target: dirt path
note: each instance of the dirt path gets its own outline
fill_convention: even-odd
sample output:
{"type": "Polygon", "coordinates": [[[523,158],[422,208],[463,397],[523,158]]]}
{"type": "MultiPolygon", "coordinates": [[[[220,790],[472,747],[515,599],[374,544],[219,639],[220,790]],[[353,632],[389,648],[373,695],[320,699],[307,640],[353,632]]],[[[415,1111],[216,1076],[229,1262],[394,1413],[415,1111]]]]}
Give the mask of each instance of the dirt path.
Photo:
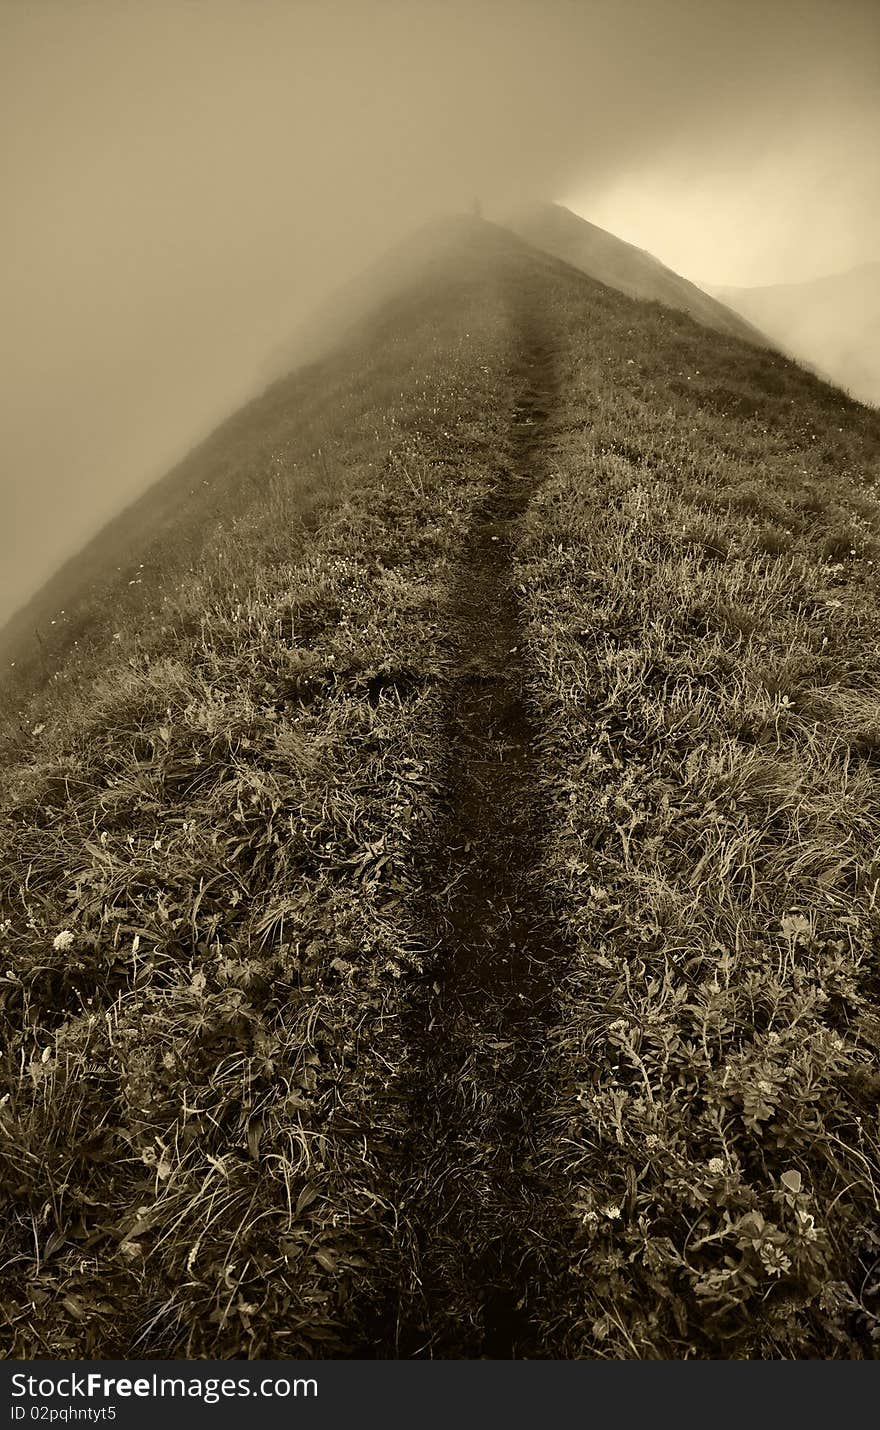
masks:
{"type": "Polygon", "coordinates": [[[518,522],[546,472],[546,424],[554,403],[555,379],[552,351],[536,318],[523,317],[523,356],[509,461],[479,507],[448,610],[453,671],[446,699],[448,816],[437,848],[430,852],[426,922],[436,928],[440,947],[410,1029],[414,1071],[409,1093],[413,1131],[405,1152],[405,1192],[400,1210],[405,1283],[390,1290],[371,1353],[384,1356],[481,1357],[504,1358],[541,1355],[530,1328],[530,1303],[547,1270],[549,1231],[555,1221],[537,1165],[531,1129],[546,1084],[545,1043],[564,949],[535,877],[544,829],[539,791],[534,727],[527,707],[518,604],[512,580],[512,555],[518,522]]]}

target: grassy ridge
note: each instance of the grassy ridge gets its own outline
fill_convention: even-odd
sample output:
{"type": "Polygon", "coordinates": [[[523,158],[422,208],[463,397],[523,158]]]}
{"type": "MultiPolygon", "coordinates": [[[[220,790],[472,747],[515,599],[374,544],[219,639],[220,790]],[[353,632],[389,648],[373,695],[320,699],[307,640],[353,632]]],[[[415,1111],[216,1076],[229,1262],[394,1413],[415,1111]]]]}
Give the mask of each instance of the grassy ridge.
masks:
{"type": "MultiPolygon", "coordinates": [[[[446,305],[460,319],[456,341],[466,342],[468,295],[485,282],[494,253],[464,252],[453,231],[444,239],[451,252],[417,283],[412,276],[395,302],[357,325],[346,343],[323,358],[288,375],[240,410],[92,540],[0,632],[0,752],[7,763],[29,748],[31,727],[71,709],[74,729],[103,671],[175,649],[178,639],[199,626],[203,583],[209,570],[221,591],[235,578],[225,558],[229,531],[255,506],[267,535],[262,560],[289,554],[293,532],[299,537],[321,507],[380,468],[401,435],[401,425],[442,427],[441,405],[462,393],[452,385],[432,386],[442,363],[439,350],[450,340],[446,305]]],[[[482,285],[474,298],[478,310],[487,300],[482,285]]]]}
{"type": "Polygon", "coordinates": [[[397,1029],[402,983],[422,957],[406,901],[420,828],[433,817],[431,750],[435,729],[436,621],[446,567],[498,438],[481,413],[503,413],[504,397],[493,385],[504,324],[486,290],[475,307],[465,289],[426,306],[421,323],[386,331],[380,357],[365,374],[376,409],[358,423],[345,405],[323,435],[339,468],[335,497],[301,538],[300,477],[283,471],[267,500],[210,552],[164,617],[174,641],[150,653],[139,640],[93,692],[88,710],[68,708],[41,736],[39,757],[9,774],[0,875],[4,1065],[0,1123],[2,1184],[10,1205],[3,1231],[4,1317],[17,1355],[316,1355],[351,1343],[345,1312],[351,1290],[379,1272],[394,1224],[386,1172],[402,1117],[387,1089],[405,1053],[397,1029]]]}
{"type": "MultiPolygon", "coordinates": [[[[529,366],[516,307],[529,284],[555,361],[554,397],[540,423],[542,485],[525,513],[510,590],[519,593],[542,811],[552,815],[539,879],[573,954],[533,1097],[535,1174],[570,1211],[539,1258],[560,1274],[540,1288],[540,1340],[550,1356],[871,1356],[876,1345],[877,868],[880,653],[874,571],[880,537],[880,419],[785,361],[613,292],[497,238],[395,305],[326,368],[273,388],[226,467],[229,499],[200,530],[198,512],[152,531],[153,580],[128,588],[126,572],[84,595],[46,668],[27,666],[10,698],[0,822],[0,1186],[6,1198],[0,1295],[12,1355],[309,1356],[362,1352],[363,1321],[394,1285],[419,1281],[400,1181],[414,1049],[406,1034],[433,978],[426,857],[439,858],[449,779],[450,606],[484,498],[511,457],[517,372],[529,366]]],[[[528,1077],[527,1049],[504,1044],[506,1064],[528,1077]]],[[[454,1191],[462,1149],[451,1146],[441,1173],[454,1191]]],[[[481,1314],[477,1285],[461,1316],[481,1314]]]]}
{"type": "Polygon", "coordinates": [[[655,311],[630,332],[586,342],[577,295],[559,286],[548,305],[566,371],[557,418],[556,474],[533,503],[519,557],[535,699],[544,723],[546,781],[558,820],[546,870],[576,954],[564,989],[554,1043],[563,1077],[545,1121],[547,1163],[570,1189],[571,1283],[545,1310],[566,1356],[870,1356],[878,1338],[877,910],[880,826],[880,612],[875,569],[880,531],[880,419],[777,358],[733,345],[709,347],[696,332],[655,311]]]}

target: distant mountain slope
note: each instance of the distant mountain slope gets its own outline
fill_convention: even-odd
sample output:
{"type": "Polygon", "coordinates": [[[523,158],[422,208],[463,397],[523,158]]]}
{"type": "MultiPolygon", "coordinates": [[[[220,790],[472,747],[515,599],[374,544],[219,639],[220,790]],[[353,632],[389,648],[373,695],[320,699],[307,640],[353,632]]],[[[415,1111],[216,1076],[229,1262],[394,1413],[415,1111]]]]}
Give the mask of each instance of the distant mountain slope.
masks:
{"type": "Polygon", "coordinates": [[[765,336],[714,298],[663,264],[651,254],[626,242],[580,217],[561,205],[550,203],[536,203],[514,213],[504,221],[510,229],[534,246],[543,249],[602,282],[632,297],[656,302],[684,312],[702,324],[732,336],[766,344],[765,336]]]}
{"type": "Polygon", "coordinates": [[[860,400],[880,406],[880,263],[874,263],[805,283],[746,288],[709,288],[708,291],[762,329],[792,355],[821,371],[860,400]]]}

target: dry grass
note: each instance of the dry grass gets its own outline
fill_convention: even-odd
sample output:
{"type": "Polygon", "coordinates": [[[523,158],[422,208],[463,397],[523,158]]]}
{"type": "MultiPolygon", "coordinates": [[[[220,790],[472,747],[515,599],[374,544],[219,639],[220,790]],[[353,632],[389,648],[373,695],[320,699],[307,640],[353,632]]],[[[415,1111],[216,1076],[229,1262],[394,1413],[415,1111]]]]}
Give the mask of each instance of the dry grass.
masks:
{"type": "Polygon", "coordinates": [[[3,1189],[10,1203],[3,1233],[4,1314],[14,1355],[320,1355],[344,1349],[357,1330],[347,1324],[349,1296],[381,1272],[394,1234],[387,1161],[406,1114],[388,1091],[407,1053],[399,1031],[402,991],[424,952],[408,911],[415,856],[435,817],[431,753],[437,719],[437,623],[450,551],[458,545],[491,445],[491,431],[472,428],[475,409],[504,410],[489,371],[499,321],[490,299],[477,312],[448,303],[387,337],[369,419],[352,426],[349,408],[326,433],[334,485],[310,532],[303,532],[300,475],[281,469],[264,501],[241,519],[163,607],[164,636],[153,649],[129,626],[115,665],[90,685],[88,705],[61,701],[53,723],[39,693],[27,717],[46,721],[28,762],[8,769],[0,870],[4,1060],[0,1121],[3,1189]]]}
{"type": "MultiPolygon", "coordinates": [[[[82,592],[54,646],[30,659],[8,697],[0,843],[0,978],[3,1308],[11,1355],[309,1356],[350,1354],[380,1288],[418,1278],[398,1197],[412,1051],[404,1032],[425,997],[425,853],[438,847],[445,765],[441,689],[453,568],[509,436],[517,349],[516,282],[528,269],[557,349],[559,401],[546,420],[545,483],[525,517],[516,568],[544,809],[553,816],[539,877],[573,954],[539,1066],[542,1096],[523,1098],[529,1059],[504,1051],[519,1080],[509,1104],[529,1107],[534,1179],[569,1216],[541,1220],[539,1341],[551,1356],[872,1356],[877,1336],[877,1143],[880,617],[875,586],[880,458],[879,419],[778,357],[708,332],[666,310],[625,300],[554,263],[527,259],[482,269],[400,305],[327,367],[281,385],[197,460],[219,464],[225,495],[199,529],[200,506],[163,498],[135,565],[82,592]]],[[[473,1105],[474,1127],[498,1121],[496,1108],[473,1105]]],[[[463,1325],[477,1302],[462,1289],[463,1325]]]]}
{"type": "MultiPolygon", "coordinates": [[[[561,288],[552,313],[569,366],[559,419],[555,477],[532,506],[520,564],[536,706],[543,712],[547,787],[558,818],[545,869],[577,954],[563,991],[554,1042],[559,1081],[544,1122],[547,1165],[570,1190],[570,1283],[550,1290],[545,1313],[559,1353],[572,1356],[870,1356],[878,1337],[878,1038],[876,950],[880,800],[876,747],[880,702],[880,610],[873,577],[880,420],[779,362],[795,403],[769,396],[760,374],[773,357],[754,354],[753,420],[720,420],[716,403],[702,402],[725,358],[691,332],[679,362],[692,373],[687,400],[671,401],[670,352],[640,328],[641,381],[613,390],[601,346],[585,354],[577,310],[561,288]],[[800,498],[821,489],[822,505],[800,498]]],[[[731,347],[728,362],[742,367],[745,350],[731,347]]]]}

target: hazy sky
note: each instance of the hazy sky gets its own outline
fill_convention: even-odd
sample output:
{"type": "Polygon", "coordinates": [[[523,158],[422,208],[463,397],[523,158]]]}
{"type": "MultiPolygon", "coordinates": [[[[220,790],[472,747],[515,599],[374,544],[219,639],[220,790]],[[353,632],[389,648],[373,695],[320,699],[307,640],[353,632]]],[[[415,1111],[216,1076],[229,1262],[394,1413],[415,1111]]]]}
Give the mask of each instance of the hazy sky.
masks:
{"type": "Polygon", "coordinates": [[[4,217],[0,230],[0,621],[91,533],[253,389],[261,363],[316,300],[423,217],[482,195],[487,213],[510,198],[557,197],[698,280],[753,284],[806,277],[880,256],[880,0],[668,0],[195,0],[0,0],[0,115],[4,217]]]}

